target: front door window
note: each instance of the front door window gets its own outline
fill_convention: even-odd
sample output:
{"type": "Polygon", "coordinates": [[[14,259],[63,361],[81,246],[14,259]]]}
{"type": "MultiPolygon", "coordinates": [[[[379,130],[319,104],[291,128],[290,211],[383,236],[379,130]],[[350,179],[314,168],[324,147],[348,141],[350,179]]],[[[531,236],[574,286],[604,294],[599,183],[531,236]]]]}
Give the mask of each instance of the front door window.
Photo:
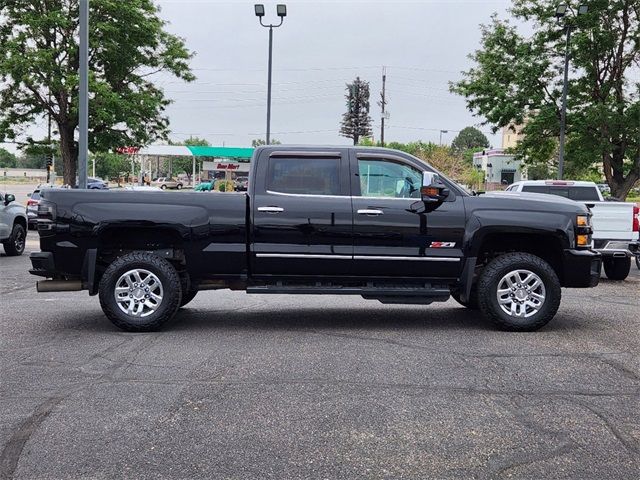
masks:
{"type": "Polygon", "coordinates": [[[406,164],[386,159],[358,159],[358,165],[361,193],[361,197],[390,198],[420,198],[420,189],[422,181],[422,172],[406,164]]]}

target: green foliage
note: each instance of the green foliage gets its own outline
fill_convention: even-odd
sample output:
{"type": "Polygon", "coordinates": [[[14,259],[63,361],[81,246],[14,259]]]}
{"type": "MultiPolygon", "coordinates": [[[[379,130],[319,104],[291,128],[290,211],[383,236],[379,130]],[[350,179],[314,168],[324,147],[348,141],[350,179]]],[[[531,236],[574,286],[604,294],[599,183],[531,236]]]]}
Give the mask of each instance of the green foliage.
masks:
{"type": "MultiPolygon", "coordinates": [[[[164,31],[165,24],[152,0],[130,0],[126,1],[92,0],[90,4],[90,119],[89,146],[92,151],[108,151],[118,146],[147,144],[157,139],[167,137],[169,120],[163,113],[169,103],[161,89],[149,80],[154,73],[165,72],[186,81],[194,80],[187,63],[192,55],[186,48],[183,40],[164,31]]],[[[64,182],[75,185],[78,148],[73,136],[78,124],[78,25],[79,9],[77,0],[4,0],[0,6],[0,138],[19,139],[24,137],[26,128],[49,114],[57,128],[64,168],[64,182]]],[[[29,138],[23,143],[33,143],[29,138]]]]}
{"type": "Polygon", "coordinates": [[[369,82],[362,80],[358,76],[353,83],[346,85],[346,92],[345,97],[347,101],[347,110],[344,114],[341,122],[340,135],[353,140],[353,144],[357,145],[362,137],[370,137],[372,133],[371,125],[372,121],[369,115],[370,107],[370,95],[369,82]]]}
{"type": "Polygon", "coordinates": [[[183,142],[183,145],[188,146],[210,146],[210,143],[205,139],[191,136],[183,142]]]}
{"type": "MultiPolygon", "coordinates": [[[[252,142],[252,148],[256,148],[260,146],[266,145],[266,143],[265,139],[253,139],[252,142]]],[[[280,145],[281,143],[279,140],[275,139],[271,139],[270,142],[271,145],[280,145]]]]}
{"type": "MultiPolygon", "coordinates": [[[[570,46],[571,70],[568,96],[566,166],[567,174],[585,172],[595,164],[599,164],[615,196],[624,198],[640,177],[640,84],[637,80],[637,68],[640,63],[640,11],[637,0],[591,0],[587,15],[565,17],[572,30],[570,46]]],[[[464,79],[452,86],[452,90],[466,97],[469,110],[484,116],[495,129],[512,124],[524,124],[524,139],[517,145],[516,154],[531,165],[546,167],[550,159],[557,158],[565,40],[565,30],[554,16],[558,2],[554,0],[513,0],[512,14],[518,24],[527,23],[533,27],[531,36],[524,36],[507,20],[501,20],[494,16],[489,24],[481,26],[481,47],[471,56],[476,65],[464,74],[464,79]]]]}
{"type": "Polygon", "coordinates": [[[12,153],[6,150],[7,149],[0,148],[0,167],[9,168],[15,168],[17,165],[17,160],[16,156],[12,153]]]}
{"type": "Polygon", "coordinates": [[[129,157],[125,155],[114,153],[96,153],[90,161],[89,164],[95,159],[96,171],[96,176],[105,179],[116,179],[118,182],[121,177],[127,177],[131,169],[131,161],[129,157]]]}
{"type": "Polygon", "coordinates": [[[473,149],[480,149],[489,147],[489,142],[486,136],[478,129],[472,126],[463,128],[454,139],[451,146],[457,152],[467,151],[473,149]]]}

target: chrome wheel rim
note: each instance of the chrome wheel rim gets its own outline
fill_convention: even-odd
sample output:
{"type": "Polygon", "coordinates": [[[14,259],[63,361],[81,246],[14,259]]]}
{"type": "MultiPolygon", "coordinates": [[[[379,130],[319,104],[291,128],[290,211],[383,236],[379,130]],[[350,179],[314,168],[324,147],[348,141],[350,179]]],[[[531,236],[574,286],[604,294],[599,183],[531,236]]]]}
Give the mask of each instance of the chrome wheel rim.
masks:
{"type": "Polygon", "coordinates": [[[520,269],[508,273],[502,277],[498,284],[497,295],[498,304],[503,312],[512,317],[521,318],[528,318],[538,313],[545,303],[546,297],[546,290],[542,279],[536,274],[528,270],[520,269]]]}
{"type": "Polygon", "coordinates": [[[25,246],[25,235],[23,231],[22,230],[18,230],[15,237],[14,242],[14,246],[17,251],[23,251],[23,250],[25,246]]]}
{"type": "Polygon", "coordinates": [[[114,295],[119,309],[128,316],[143,318],[153,314],[161,305],[163,298],[163,287],[158,277],[150,271],[143,269],[133,269],[123,274],[116,283],[114,295]]]}

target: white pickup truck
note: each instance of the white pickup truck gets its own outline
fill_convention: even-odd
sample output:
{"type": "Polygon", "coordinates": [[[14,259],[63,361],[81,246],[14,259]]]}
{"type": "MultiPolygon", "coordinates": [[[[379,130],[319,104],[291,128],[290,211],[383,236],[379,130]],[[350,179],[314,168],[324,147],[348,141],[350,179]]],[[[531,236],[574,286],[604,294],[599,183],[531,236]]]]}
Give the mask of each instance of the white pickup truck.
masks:
{"type": "Polygon", "coordinates": [[[588,205],[593,214],[593,235],[594,249],[600,252],[603,256],[603,264],[606,276],[614,280],[624,280],[629,274],[631,263],[631,257],[638,252],[640,214],[638,206],[632,203],[605,200],[595,182],[579,181],[543,180],[533,180],[516,182],[507,188],[506,192],[524,192],[548,194],[560,196],[588,205]]]}

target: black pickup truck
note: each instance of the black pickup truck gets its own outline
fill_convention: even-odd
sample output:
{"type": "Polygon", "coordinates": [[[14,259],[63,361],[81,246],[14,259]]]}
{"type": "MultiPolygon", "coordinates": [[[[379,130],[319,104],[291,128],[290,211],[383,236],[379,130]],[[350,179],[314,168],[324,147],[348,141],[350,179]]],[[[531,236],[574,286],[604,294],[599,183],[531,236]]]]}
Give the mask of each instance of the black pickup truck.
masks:
{"type": "Polygon", "coordinates": [[[551,320],[559,307],[562,287],[595,287],[599,281],[601,255],[591,250],[591,217],[588,208],[572,201],[539,194],[473,196],[422,161],[405,153],[380,148],[267,146],[256,150],[252,159],[249,188],[247,193],[192,193],[44,190],[37,212],[41,251],[31,255],[32,274],[47,278],[36,283],[40,292],[88,290],[90,295],[98,294],[104,314],[116,325],[131,332],[158,329],[201,290],[230,289],[255,294],[349,294],[386,303],[423,304],[454,298],[461,304],[482,314],[503,329],[525,331],[538,329],[551,320]]]}

